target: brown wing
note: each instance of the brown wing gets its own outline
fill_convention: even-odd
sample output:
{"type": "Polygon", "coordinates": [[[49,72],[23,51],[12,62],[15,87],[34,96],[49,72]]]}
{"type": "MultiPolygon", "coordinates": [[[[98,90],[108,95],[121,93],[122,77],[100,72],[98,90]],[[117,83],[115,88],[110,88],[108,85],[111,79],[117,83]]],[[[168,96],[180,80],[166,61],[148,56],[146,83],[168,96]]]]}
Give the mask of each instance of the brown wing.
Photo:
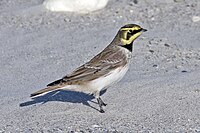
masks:
{"type": "Polygon", "coordinates": [[[127,61],[125,56],[124,55],[123,51],[122,51],[119,49],[115,49],[115,50],[107,48],[88,62],[85,64],[79,67],[71,73],[72,74],[67,75],[61,79],[60,79],[49,84],[46,86],[52,86],[60,84],[80,84],[84,82],[90,81],[99,77],[107,74],[112,70],[122,65],[122,66],[126,64],[127,61]]]}

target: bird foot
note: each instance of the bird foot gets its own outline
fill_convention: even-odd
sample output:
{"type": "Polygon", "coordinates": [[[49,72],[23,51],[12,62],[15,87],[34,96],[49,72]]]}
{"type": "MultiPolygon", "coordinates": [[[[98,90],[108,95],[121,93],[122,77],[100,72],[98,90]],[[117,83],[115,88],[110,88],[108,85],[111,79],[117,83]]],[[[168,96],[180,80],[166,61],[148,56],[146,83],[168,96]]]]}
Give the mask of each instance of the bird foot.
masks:
{"type": "Polygon", "coordinates": [[[105,112],[102,107],[102,106],[106,106],[107,104],[104,103],[100,97],[98,98],[97,99],[100,109],[100,113],[105,113],[105,112]]]}
{"type": "Polygon", "coordinates": [[[106,112],[102,109],[101,108],[99,112],[101,113],[105,113],[106,112]]]}

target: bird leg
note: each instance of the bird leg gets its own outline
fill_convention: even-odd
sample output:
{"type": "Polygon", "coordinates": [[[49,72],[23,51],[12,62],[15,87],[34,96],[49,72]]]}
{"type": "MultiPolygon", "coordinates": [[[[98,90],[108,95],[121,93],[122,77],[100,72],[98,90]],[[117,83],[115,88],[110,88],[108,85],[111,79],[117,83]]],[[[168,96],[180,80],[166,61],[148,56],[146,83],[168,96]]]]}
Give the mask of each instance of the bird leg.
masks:
{"type": "Polygon", "coordinates": [[[100,108],[100,112],[102,113],[106,112],[104,111],[102,106],[106,106],[107,104],[104,103],[100,97],[100,92],[98,91],[97,90],[94,94],[96,98],[100,108]]]}
{"type": "Polygon", "coordinates": [[[100,113],[104,113],[106,111],[104,111],[102,106],[106,103],[103,103],[103,102],[99,96],[97,99],[97,103],[98,102],[100,109],[100,113]]]}
{"type": "Polygon", "coordinates": [[[99,96],[100,103],[104,106],[108,105],[107,104],[103,102],[101,98],[99,96]]]}

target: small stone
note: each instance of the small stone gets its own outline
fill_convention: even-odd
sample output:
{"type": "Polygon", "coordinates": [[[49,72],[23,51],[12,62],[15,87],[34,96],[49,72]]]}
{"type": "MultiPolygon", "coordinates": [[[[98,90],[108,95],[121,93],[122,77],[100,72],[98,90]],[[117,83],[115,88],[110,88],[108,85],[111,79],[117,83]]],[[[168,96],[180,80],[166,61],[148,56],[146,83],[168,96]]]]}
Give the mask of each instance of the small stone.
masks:
{"type": "Polygon", "coordinates": [[[68,22],[70,20],[68,18],[64,18],[64,22],[68,22]]]}
{"type": "Polygon", "coordinates": [[[134,5],[135,4],[138,4],[138,0],[133,0],[134,5]]]}
{"type": "Polygon", "coordinates": [[[184,0],[182,0],[174,0],[174,2],[180,2],[184,0]]]}
{"type": "Polygon", "coordinates": [[[200,21],[200,16],[193,16],[192,19],[193,22],[197,22],[200,21]]]}
{"type": "Polygon", "coordinates": [[[149,50],[149,52],[154,53],[154,50],[149,50]]]}
{"type": "Polygon", "coordinates": [[[179,69],[181,67],[179,66],[175,66],[176,69],[179,69]]]}
{"type": "Polygon", "coordinates": [[[199,89],[197,89],[194,91],[199,93],[200,91],[199,89]]]}
{"type": "Polygon", "coordinates": [[[184,73],[188,71],[185,70],[180,71],[184,73]]]}
{"type": "Polygon", "coordinates": [[[158,68],[158,65],[155,64],[152,66],[158,68]]]}
{"type": "Polygon", "coordinates": [[[153,17],[150,19],[153,21],[156,19],[153,17]]]}
{"type": "Polygon", "coordinates": [[[197,5],[198,4],[195,3],[191,4],[191,7],[196,7],[197,5]]]}
{"type": "Polygon", "coordinates": [[[133,4],[131,3],[128,5],[133,6],[133,4]]]}
{"type": "Polygon", "coordinates": [[[100,126],[98,125],[92,125],[93,128],[100,128],[100,126]]]}
{"type": "Polygon", "coordinates": [[[133,10],[128,11],[131,13],[133,13],[133,10]]]}
{"type": "Polygon", "coordinates": [[[170,45],[165,43],[164,46],[169,47],[170,47],[170,45]]]}

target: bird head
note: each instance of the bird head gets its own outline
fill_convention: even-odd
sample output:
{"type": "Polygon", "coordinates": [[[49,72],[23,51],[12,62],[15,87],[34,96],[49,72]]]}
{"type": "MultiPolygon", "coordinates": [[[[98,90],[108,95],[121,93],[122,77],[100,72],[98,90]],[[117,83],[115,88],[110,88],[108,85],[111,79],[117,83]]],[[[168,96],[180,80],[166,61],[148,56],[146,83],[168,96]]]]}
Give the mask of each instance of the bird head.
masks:
{"type": "Polygon", "coordinates": [[[121,44],[125,46],[125,45],[129,45],[133,43],[134,40],[142,34],[142,32],[148,31],[147,30],[142,28],[138,25],[134,24],[128,24],[120,28],[120,30],[118,32],[118,36],[121,42],[121,44]]]}

